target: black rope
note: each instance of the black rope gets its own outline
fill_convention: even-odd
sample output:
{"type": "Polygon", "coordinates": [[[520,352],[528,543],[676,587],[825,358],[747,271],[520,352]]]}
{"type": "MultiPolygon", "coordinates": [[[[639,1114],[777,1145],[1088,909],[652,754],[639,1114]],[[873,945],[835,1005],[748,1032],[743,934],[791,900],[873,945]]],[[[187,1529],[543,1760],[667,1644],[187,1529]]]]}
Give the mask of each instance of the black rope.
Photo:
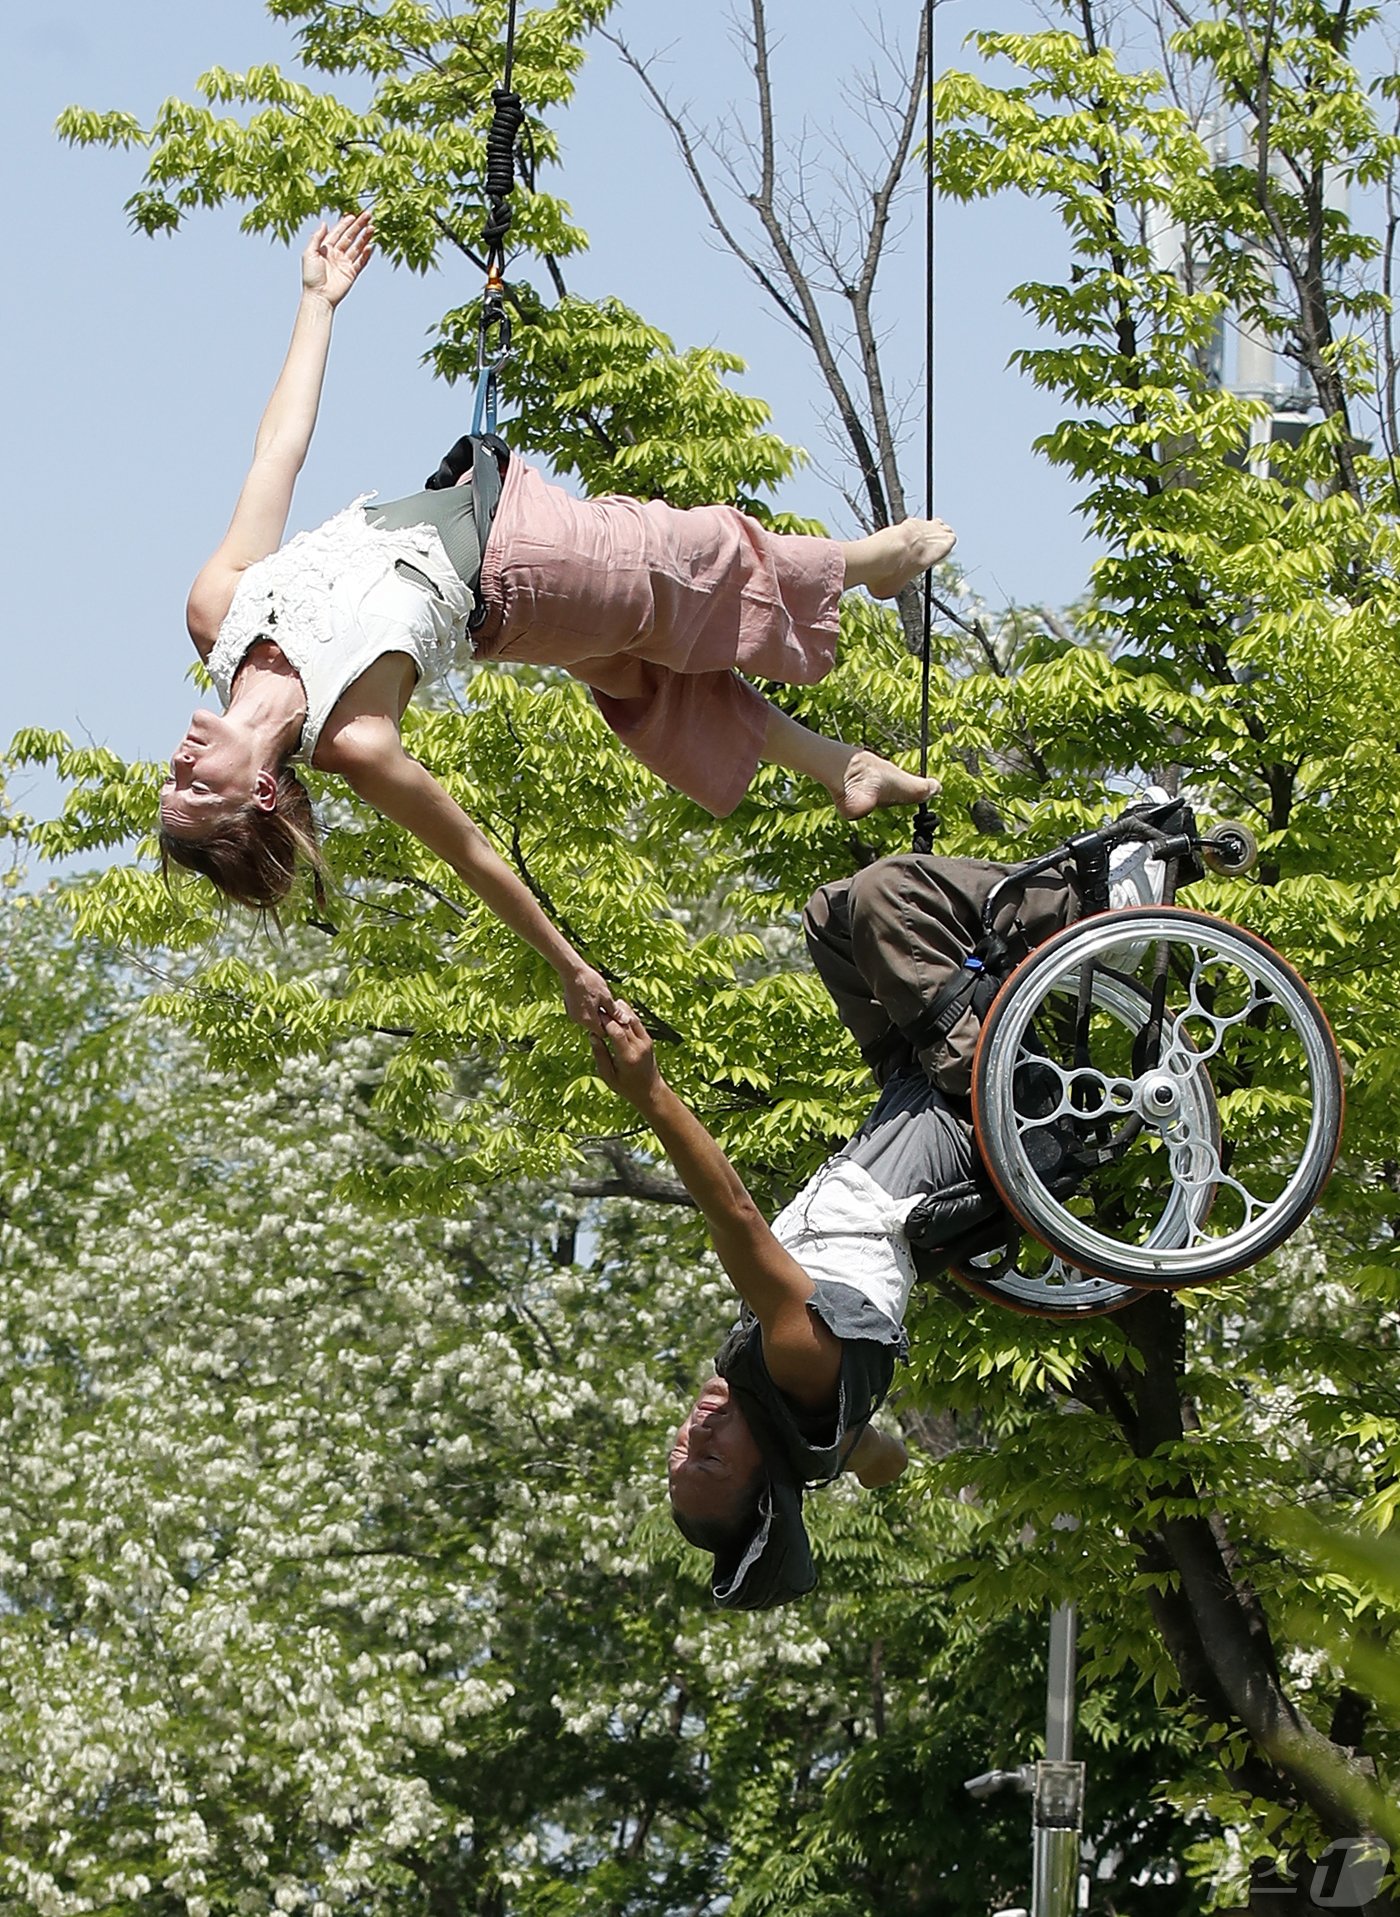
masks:
{"type": "Polygon", "coordinates": [[[473,434],[495,434],[498,372],[511,349],[511,318],[505,302],[505,242],[512,221],[516,147],[525,112],[521,98],[512,88],[516,24],[516,0],[509,0],[502,85],[492,91],[493,117],[486,141],[485,193],[489,206],[481,237],[486,259],[486,281],[479,318],[476,394],[472,427],[473,434]]]}
{"type": "Polygon", "coordinates": [[[516,27],[516,0],[509,0],[502,84],[502,91],[509,91],[511,87],[516,27]]]}
{"type": "MultiPolygon", "coordinates": [[[[934,275],[934,250],[935,224],[932,161],[934,98],[933,20],[935,0],[925,0],[924,27],[926,74],[925,309],[926,404],[925,409],[925,517],[933,516],[934,454],[934,408],[933,403],[935,298],[934,275]]],[[[929,746],[932,606],[933,602],[931,575],[924,573],[922,597],[920,776],[926,778],[929,746]]],[[[914,817],[912,848],[915,853],[931,853],[940,817],[922,800],[914,817]]]]}
{"type": "Polygon", "coordinates": [[[515,186],[514,162],[516,142],[524,117],[524,108],[520,96],[507,88],[496,88],[492,94],[494,112],[492,124],[487,136],[485,192],[491,206],[482,234],[488,257],[488,265],[501,262],[503,244],[511,223],[512,209],[509,202],[515,186]]]}

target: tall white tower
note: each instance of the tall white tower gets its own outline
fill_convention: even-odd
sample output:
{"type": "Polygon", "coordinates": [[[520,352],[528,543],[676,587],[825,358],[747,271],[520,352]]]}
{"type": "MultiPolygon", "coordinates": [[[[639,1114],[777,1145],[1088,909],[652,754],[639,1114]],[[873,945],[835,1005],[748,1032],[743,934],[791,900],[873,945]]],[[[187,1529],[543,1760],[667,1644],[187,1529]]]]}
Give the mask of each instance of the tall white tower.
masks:
{"type": "MultiPolygon", "coordinates": [[[[1265,334],[1243,322],[1236,312],[1225,315],[1209,353],[1207,373],[1212,382],[1242,397],[1266,400],[1270,411],[1252,422],[1248,463],[1259,471],[1267,471],[1267,447],[1278,441],[1296,444],[1316,413],[1317,399],[1311,384],[1265,334]]],[[[1217,112],[1200,129],[1214,164],[1254,163],[1255,149],[1253,128],[1232,130],[1217,112]]],[[[1194,266],[1187,256],[1185,235],[1177,223],[1161,219],[1149,230],[1148,239],[1157,270],[1173,272],[1183,285],[1188,283],[1194,266]]],[[[1334,175],[1328,182],[1325,202],[1330,211],[1346,211],[1346,184],[1334,175]]]]}

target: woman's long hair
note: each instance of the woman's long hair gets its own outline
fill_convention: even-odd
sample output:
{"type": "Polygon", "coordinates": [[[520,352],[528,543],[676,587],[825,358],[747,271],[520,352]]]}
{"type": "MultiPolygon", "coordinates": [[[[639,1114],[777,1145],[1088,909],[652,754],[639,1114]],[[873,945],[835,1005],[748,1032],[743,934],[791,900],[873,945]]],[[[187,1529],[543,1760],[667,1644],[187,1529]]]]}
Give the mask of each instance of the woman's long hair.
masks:
{"type": "Polygon", "coordinates": [[[317,825],[308,792],[286,763],[278,769],[276,801],[269,811],[250,802],[209,834],[198,839],[181,838],[162,828],[159,835],[162,871],[168,885],[173,864],[207,877],[225,898],[239,905],[274,914],[291,893],[301,862],[310,868],[317,909],[325,910],[325,864],[317,825]]]}

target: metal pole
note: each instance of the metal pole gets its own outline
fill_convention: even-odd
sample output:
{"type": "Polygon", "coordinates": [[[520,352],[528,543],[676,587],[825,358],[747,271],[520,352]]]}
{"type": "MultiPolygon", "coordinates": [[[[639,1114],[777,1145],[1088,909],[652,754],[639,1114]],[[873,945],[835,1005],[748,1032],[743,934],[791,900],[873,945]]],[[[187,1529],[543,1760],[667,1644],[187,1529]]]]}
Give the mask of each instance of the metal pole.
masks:
{"type": "Polygon", "coordinates": [[[1044,1827],[1037,1823],[1034,1842],[1031,1917],[1072,1917],[1077,1907],[1080,1866],[1080,1832],[1078,1828],[1044,1827]]]}
{"type": "Polygon", "coordinates": [[[1071,1759],[1075,1710],[1075,1681],[1077,1612],[1072,1602],[1053,1609],[1051,1615],[1048,1666],[1045,1754],[1048,1760],[1066,1762],[1071,1759]]]}
{"type": "Polygon", "coordinates": [[[1047,1679],[1046,1758],[1034,1768],[1032,1917],[1072,1917],[1076,1909],[1079,1879],[1085,1766],[1072,1760],[1076,1637],[1076,1610],[1072,1602],[1058,1607],[1051,1613],[1047,1679]]]}

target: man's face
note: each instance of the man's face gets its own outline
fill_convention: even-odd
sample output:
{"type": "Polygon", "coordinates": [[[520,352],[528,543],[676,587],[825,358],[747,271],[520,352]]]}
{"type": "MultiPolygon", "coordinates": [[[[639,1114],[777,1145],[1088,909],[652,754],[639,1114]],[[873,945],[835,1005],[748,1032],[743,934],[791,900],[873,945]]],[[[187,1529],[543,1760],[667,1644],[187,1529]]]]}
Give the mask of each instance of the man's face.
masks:
{"type": "Polygon", "coordinates": [[[748,1492],[762,1463],[761,1453],[738,1401],[734,1398],[726,1381],[715,1375],[702,1388],[690,1412],[678,1430],[670,1453],[668,1473],[672,1505],[685,1517],[695,1520],[723,1520],[748,1492]]]}

